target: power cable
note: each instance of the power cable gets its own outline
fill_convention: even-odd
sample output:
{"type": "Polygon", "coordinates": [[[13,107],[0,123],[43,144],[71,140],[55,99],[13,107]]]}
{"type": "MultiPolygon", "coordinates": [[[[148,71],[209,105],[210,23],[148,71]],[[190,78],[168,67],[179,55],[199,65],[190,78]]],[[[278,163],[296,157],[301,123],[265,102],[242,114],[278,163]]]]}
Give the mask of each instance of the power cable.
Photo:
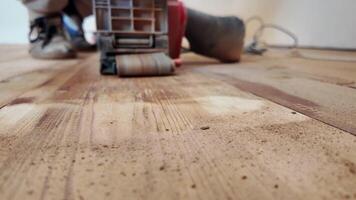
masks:
{"type": "Polygon", "coordinates": [[[328,61],[339,62],[356,62],[356,58],[352,57],[338,57],[334,55],[333,56],[327,55],[328,56],[318,55],[314,55],[305,53],[298,50],[299,46],[299,40],[297,36],[292,32],[281,26],[274,24],[269,23],[265,23],[263,19],[259,16],[252,16],[245,21],[246,27],[253,21],[256,21],[260,23],[259,27],[255,32],[253,36],[253,40],[250,45],[245,48],[245,52],[250,54],[259,55],[263,55],[272,46],[261,40],[266,29],[276,30],[283,33],[288,36],[293,40],[293,44],[286,47],[293,50],[291,56],[305,59],[316,60],[328,61]]]}

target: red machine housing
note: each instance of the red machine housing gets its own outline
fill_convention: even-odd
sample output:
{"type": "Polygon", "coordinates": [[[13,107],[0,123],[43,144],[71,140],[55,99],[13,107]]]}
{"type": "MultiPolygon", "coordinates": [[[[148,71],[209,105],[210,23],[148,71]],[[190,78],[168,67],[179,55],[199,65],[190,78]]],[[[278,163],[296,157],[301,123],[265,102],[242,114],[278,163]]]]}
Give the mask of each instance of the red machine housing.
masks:
{"type": "Polygon", "coordinates": [[[169,0],[168,3],[169,28],[169,54],[171,58],[175,60],[177,65],[180,65],[180,56],[182,41],[183,37],[184,37],[187,20],[187,11],[182,1],[176,0],[169,0]]]}

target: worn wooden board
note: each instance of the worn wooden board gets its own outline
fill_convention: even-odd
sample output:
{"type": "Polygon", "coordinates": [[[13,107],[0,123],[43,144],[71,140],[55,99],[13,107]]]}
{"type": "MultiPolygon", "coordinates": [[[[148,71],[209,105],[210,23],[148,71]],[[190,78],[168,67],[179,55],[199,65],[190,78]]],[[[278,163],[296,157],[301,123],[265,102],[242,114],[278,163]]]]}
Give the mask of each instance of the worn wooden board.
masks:
{"type": "MultiPolygon", "coordinates": [[[[226,66],[222,69],[219,64],[198,68],[200,72],[218,79],[223,80],[243,90],[254,94],[295,110],[355,135],[356,133],[356,62],[336,62],[313,60],[307,60],[293,57],[292,51],[283,51],[274,50],[263,57],[247,57],[244,64],[226,66]]],[[[356,53],[348,52],[321,52],[304,50],[302,52],[306,55],[328,59],[353,59],[356,61],[356,53]]]]}
{"type": "MultiPolygon", "coordinates": [[[[103,77],[98,74],[98,59],[96,55],[82,55],[80,59],[68,61],[34,61],[26,55],[20,59],[1,61],[0,69],[9,68],[9,63],[20,67],[1,73],[0,88],[0,199],[205,199],[356,199],[356,137],[349,133],[269,100],[260,95],[256,96],[245,88],[241,88],[233,81],[241,75],[260,76],[264,59],[268,62],[274,62],[267,58],[245,57],[246,63],[230,65],[215,64],[216,62],[189,55],[185,57],[185,65],[176,76],[155,78],[141,78],[119,79],[115,77],[103,77]],[[215,71],[218,66],[221,73],[229,71],[229,77],[224,79],[215,71]]],[[[291,59],[291,63],[307,66],[295,74],[311,73],[318,78],[317,69],[310,62],[291,59]]],[[[298,93],[292,93],[308,106],[311,100],[298,93]]],[[[308,87],[300,88],[289,85],[291,89],[309,91],[308,87]]],[[[347,103],[350,96],[338,97],[347,103]]],[[[286,65],[276,58],[276,65],[286,65]]],[[[338,111],[339,107],[331,104],[333,110],[338,111]]],[[[21,51],[24,47],[12,47],[21,51]]],[[[281,76],[277,70],[276,76],[281,76]]],[[[5,52],[4,46],[0,51],[5,52]]]]}

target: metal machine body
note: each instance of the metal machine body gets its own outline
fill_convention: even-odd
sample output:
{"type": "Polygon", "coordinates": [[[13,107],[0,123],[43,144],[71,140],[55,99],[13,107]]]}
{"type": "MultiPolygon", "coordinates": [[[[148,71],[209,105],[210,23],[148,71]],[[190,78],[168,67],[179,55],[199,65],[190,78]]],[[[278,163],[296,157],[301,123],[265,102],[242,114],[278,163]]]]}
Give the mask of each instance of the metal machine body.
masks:
{"type": "Polygon", "coordinates": [[[187,16],[186,10],[181,2],[177,0],[93,0],[94,12],[96,19],[98,44],[101,54],[101,74],[106,75],[133,76],[145,76],[168,75],[174,73],[175,68],[179,61],[182,39],[184,35],[187,16]]]}

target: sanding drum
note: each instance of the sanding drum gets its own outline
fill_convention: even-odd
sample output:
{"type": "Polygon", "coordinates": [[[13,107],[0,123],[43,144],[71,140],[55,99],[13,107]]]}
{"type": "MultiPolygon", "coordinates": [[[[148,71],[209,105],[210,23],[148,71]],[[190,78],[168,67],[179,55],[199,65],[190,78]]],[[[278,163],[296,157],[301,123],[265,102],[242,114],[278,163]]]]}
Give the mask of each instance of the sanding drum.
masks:
{"type": "Polygon", "coordinates": [[[161,76],[170,75],[175,72],[175,64],[171,58],[164,53],[150,53],[146,54],[140,54],[124,55],[116,56],[117,70],[117,74],[121,77],[149,76],[161,76]]]}

